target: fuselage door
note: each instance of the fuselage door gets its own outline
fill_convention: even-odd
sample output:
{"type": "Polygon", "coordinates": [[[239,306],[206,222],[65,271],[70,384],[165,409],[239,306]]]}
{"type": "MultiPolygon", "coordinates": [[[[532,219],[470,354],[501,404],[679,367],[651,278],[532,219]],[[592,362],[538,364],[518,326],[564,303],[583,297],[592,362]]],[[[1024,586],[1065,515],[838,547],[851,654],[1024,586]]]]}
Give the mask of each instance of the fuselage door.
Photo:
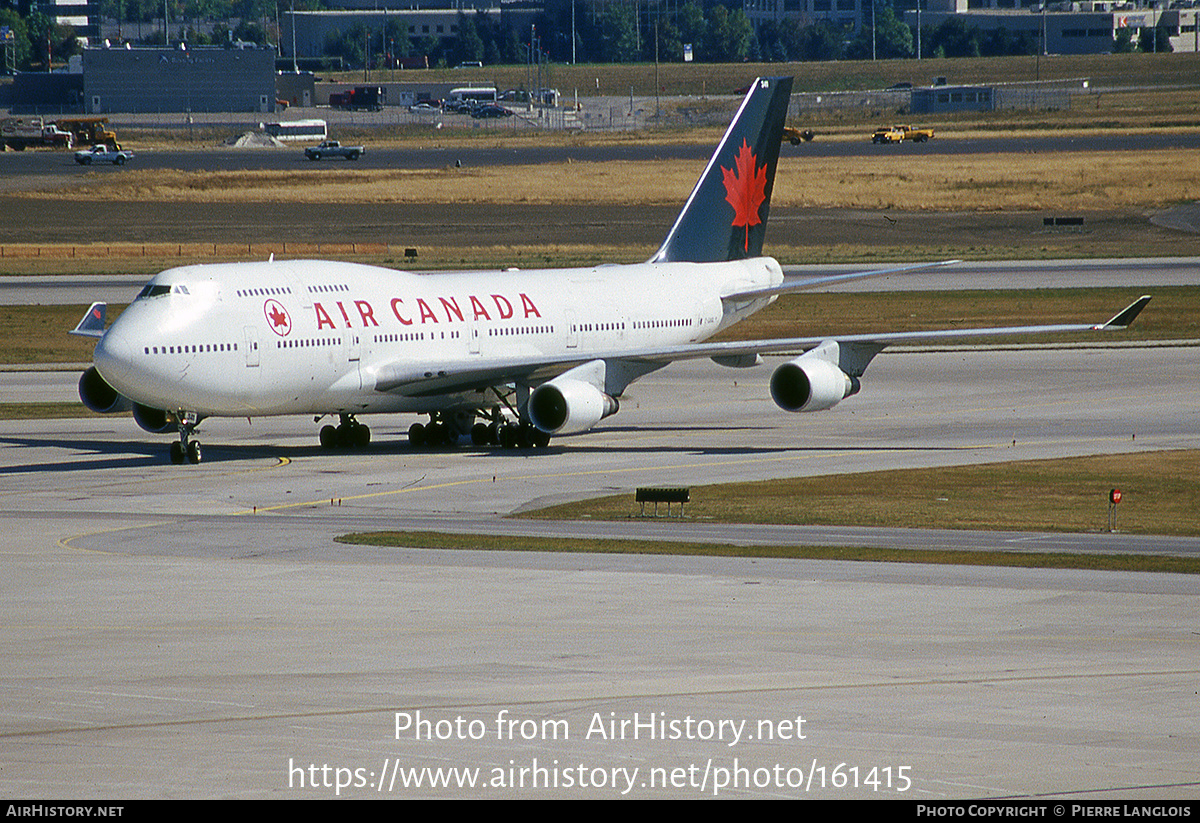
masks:
{"type": "Polygon", "coordinates": [[[569,349],[578,348],[579,344],[579,325],[575,311],[568,309],[565,316],[566,334],[566,347],[569,349]]]}
{"type": "Polygon", "coordinates": [[[252,326],[244,326],[244,333],[245,361],[247,367],[258,367],[260,363],[259,341],[256,329],[252,326]]]}

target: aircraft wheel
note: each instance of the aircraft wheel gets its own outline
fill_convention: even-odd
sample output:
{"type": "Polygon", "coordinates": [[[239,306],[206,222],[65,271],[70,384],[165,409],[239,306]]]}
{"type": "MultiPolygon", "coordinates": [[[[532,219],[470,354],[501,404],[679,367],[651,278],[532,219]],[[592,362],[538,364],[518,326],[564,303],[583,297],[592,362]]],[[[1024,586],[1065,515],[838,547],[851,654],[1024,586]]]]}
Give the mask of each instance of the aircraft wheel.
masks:
{"type": "Polygon", "coordinates": [[[183,448],[180,442],[176,441],[171,443],[170,450],[170,459],[173,464],[182,464],[184,461],[184,455],[183,448]]]}
{"type": "Polygon", "coordinates": [[[331,425],[325,425],[320,429],[319,436],[319,441],[322,448],[331,449],[337,447],[337,431],[335,427],[331,425]]]}
{"type": "Polygon", "coordinates": [[[188,462],[195,464],[199,464],[202,459],[202,452],[200,443],[197,441],[192,441],[188,444],[187,453],[188,462]]]}
{"type": "Polygon", "coordinates": [[[420,423],[414,423],[409,427],[408,434],[408,438],[411,446],[415,448],[421,448],[426,444],[427,436],[426,427],[420,423]]]}
{"type": "Polygon", "coordinates": [[[551,435],[535,428],[532,433],[532,443],[537,448],[546,448],[549,444],[551,435]]]}
{"type": "Polygon", "coordinates": [[[506,449],[512,449],[516,448],[518,441],[516,427],[510,424],[505,424],[500,427],[499,432],[499,442],[502,447],[506,449]]]}
{"type": "Polygon", "coordinates": [[[536,430],[530,423],[522,422],[519,426],[517,432],[517,443],[520,448],[525,449],[531,448],[534,444],[534,434],[536,430]]]}
{"type": "Polygon", "coordinates": [[[473,445],[478,446],[482,446],[489,445],[490,441],[489,425],[483,423],[477,423],[472,426],[471,433],[471,437],[473,445]]]}
{"type": "Polygon", "coordinates": [[[368,426],[361,424],[357,424],[352,429],[352,435],[353,445],[360,448],[364,448],[370,444],[370,430],[368,426]]]}

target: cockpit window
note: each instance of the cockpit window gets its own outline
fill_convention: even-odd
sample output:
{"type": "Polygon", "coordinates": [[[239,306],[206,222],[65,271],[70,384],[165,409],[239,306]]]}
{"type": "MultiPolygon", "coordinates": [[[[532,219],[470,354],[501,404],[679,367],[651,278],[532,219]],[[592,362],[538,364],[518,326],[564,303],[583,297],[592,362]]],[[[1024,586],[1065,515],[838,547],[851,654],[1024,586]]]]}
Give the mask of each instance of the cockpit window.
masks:
{"type": "Polygon", "coordinates": [[[147,284],[138,295],[138,298],[156,297],[161,295],[173,293],[177,294],[190,295],[188,288],[182,284],[169,285],[153,284],[147,284]]]}

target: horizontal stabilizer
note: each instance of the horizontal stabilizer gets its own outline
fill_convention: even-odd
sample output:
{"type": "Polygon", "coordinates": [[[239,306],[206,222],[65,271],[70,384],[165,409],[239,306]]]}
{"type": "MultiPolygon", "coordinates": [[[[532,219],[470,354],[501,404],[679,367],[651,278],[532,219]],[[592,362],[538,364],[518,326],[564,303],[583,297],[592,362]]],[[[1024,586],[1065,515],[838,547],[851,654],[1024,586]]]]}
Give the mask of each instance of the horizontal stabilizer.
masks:
{"type": "Polygon", "coordinates": [[[106,323],[106,303],[96,302],[91,305],[86,313],[75,328],[69,332],[70,334],[89,337],[99,338],[105,333],[106,323]]]}
{"type": "Polygon", "coordinates": [[[757,289],[741,291],[721,296],[723,301],[744,301],[815,288],[828,285],[875,277],[916,272],[956,264],[961,260],[946,260],[941,261],[908,265],[883,269],[852,273],[787,279],[781,285],[757,289]]]}

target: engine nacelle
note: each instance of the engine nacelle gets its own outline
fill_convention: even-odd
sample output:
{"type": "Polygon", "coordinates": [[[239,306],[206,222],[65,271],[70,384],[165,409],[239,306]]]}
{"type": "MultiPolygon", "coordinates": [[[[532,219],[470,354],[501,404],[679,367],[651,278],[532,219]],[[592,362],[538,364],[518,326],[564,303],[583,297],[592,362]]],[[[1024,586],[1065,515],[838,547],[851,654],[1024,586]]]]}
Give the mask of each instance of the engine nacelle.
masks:
{"type": "Polygon", "coordinates": [[[587,431],[602,419],[615,413],[620,406],[617,400],[589,383],[564,376],[560,376],[536,388],[530,395],[528,406],[530,420],[537,429],[548,434],[571,434],[587,431]]]}
{"type": "Polygon", "coordinates": [[[132,407],[132,402],[109,385],[94,366],[88,368],[81,376],[78,386],[79,395],[82,402],[89,410],[100,413],[114,413],[127,411],[132,407]]]}
{"type": "Polygon", "coordinates": [[[136,423],[144,430],[151,433],[164,433],[176,430],[177,424],[175,416],[163,410],[153,408],[137,403],[133,403],[133,417],[136,423]]]}
{"type": "Polygon", "coordinates": [[[803,355],[776,368],[770,380],[770,390],[772,398],[779,407],[790,412],[809,412],[825,410],[833,407],[844,398],[857,393],[861,386],[858,379],[847,374],[829,361],[809,355],[803,355]]]}

